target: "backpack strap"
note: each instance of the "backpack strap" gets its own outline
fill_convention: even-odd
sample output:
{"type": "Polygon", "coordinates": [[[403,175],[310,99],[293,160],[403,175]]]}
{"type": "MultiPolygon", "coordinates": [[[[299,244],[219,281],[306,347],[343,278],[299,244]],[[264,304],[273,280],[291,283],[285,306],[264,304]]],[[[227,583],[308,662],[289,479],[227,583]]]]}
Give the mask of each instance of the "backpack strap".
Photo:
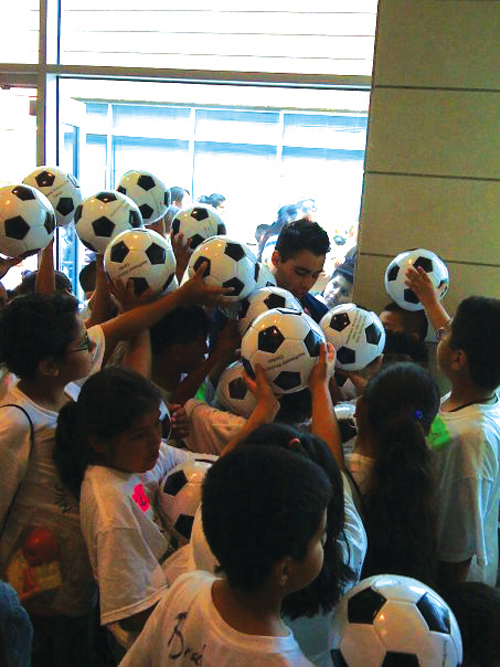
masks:
{"type": "MultiPolygon", "coordinates": [[[[0,408],[7,407],[15,407],[22,411],[25,415],[29,423],[30,431],[30,449],[28,459],[28,463],[30,459],[34,448],[35,441],[35,437],[34,426],[32,421],[27,410],[18,404],[13,403],[11,404],[5,404],[0,406],[0,408]]],[[[0,539],[2,536],[6,526],[12,509],[19,492],[23,480],[22,478],[14,494],[7,510],[5,514],[4,519],[0,528],[0,539]]]]}

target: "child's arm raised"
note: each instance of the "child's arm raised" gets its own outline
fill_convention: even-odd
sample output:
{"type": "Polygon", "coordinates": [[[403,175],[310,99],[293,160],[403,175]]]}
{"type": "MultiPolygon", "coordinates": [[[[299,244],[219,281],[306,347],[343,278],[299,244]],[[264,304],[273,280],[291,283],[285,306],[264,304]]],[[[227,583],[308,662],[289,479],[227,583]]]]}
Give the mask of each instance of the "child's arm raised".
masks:
{"type": "Polygon", "coordinates": [[[116,311],[116,307],[113,302],[104,268],[104,256],[101,254],[97,254],[95,259],[96,263],[96,280],[95,289],[89,301],[90,316],[85,322],[86,328],[102,323],[110,319],[116,311]]]}
{"type": "Polygon", "coordinates": [[[40,258],[35,285],[35,292],[39,294],[44,294],[48,295],[53,294],[56,290],[53,255],[54,238],[49,243],[40,253],[40,258]]]}
{"type": "Polygon", "coordinates": [[[451,319],[438,297],[437,292],[427,274],[421,267],[415,268],[411,266],[407,270],[405,284],[414,291],[417,296],[424,307],[425,311],[434,330],[435,331],[447,325],[451,319]]]}
{"type": "Polygon", "coordinates": [[[335,458],[340,469],[345,470],[344,456],[340,432],[331,397],[328,374],[328,360],[333,360],[333,345],[322,343],[320,349],[320,357],[309,378],[309,388],[311,392],[312,404],[312,433],[322,438],[329,448],[335,458]]]}

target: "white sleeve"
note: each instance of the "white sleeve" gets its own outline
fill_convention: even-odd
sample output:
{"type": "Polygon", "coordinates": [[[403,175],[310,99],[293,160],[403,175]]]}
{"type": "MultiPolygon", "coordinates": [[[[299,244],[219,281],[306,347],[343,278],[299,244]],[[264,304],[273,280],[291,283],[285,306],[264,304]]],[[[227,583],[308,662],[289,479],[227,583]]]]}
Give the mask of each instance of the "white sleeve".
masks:
{"type": "Polygon", "coordinates": [[[0,412],[0,469],[1,473],[0,494],[0,527],[2,523],[17,490],[27,470],[31,447],[31,431],[29,422],[23,411],[15,407],[1,407],[0,412]]]}
{"type": "Polygon", "coordinates": [[[344,531],[338,539],[341,550],[343,562],[350,567],[356,575],[356,581],[359,581],[362,566],[365,558],[367,547],[367,535],[360,516],[354,504],[351,494],[349,482],[342,472],[344,491],[344,531]]]}
{"type": "Polygon", "coordinates": [[[162,443],[160,450],[160,454],[157,465],[159,468],[159,479],[161,479],[171,470],[178,465],[193,458],[193,453],[167,444],[164,440],[162,443]]]}
{"type": "Polygon", "coordinates": [[[185,441],[187,446],[193,452],[219,454],[226,445],[245,424],[246,420],[230,413],[216,409],[203,402],[191,398],[184,406],[190,422],[190,435],[185,441]]]}

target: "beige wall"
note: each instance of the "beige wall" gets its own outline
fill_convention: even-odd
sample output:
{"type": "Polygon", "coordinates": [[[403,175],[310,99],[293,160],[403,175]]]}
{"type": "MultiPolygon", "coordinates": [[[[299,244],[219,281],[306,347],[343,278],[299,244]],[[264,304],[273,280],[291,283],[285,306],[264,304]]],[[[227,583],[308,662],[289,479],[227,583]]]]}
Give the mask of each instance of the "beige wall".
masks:
{"type": "Polygon", "coordinates": [[[407,248],[422,247],[434,250],[448,263],[451,285],[444,303],[451,313],[463,298],[471,294],[500,297],[500,0],[380,0],[366,158],[357,273],[353,300],[378,311],[388,299],[384,286],[384,273],[390,259],[407,248]]]}

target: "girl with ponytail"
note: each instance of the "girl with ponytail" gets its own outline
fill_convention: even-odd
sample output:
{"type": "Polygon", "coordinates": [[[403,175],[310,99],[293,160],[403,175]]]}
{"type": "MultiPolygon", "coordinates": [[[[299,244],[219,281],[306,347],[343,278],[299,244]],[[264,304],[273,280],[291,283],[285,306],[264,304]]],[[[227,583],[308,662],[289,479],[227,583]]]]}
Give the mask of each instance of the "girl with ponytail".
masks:
{"type": "Polygon", "coordinates": [[[399,574],[415,578],[432,586],[435,574],[436,526],[435,482],[432,450],[427,445],[426,437],[439,408],[439,391],[435,382],[425,370],[413,363],[395,363],[384,367],[370,381],[356,405],[356,419],[358,430],[353,453],[348,459],[348,466],[363,495],[365,508],[365,525],[368,537],[368,548],[362,572],[363,577],[384,573],[399,574]]]}

